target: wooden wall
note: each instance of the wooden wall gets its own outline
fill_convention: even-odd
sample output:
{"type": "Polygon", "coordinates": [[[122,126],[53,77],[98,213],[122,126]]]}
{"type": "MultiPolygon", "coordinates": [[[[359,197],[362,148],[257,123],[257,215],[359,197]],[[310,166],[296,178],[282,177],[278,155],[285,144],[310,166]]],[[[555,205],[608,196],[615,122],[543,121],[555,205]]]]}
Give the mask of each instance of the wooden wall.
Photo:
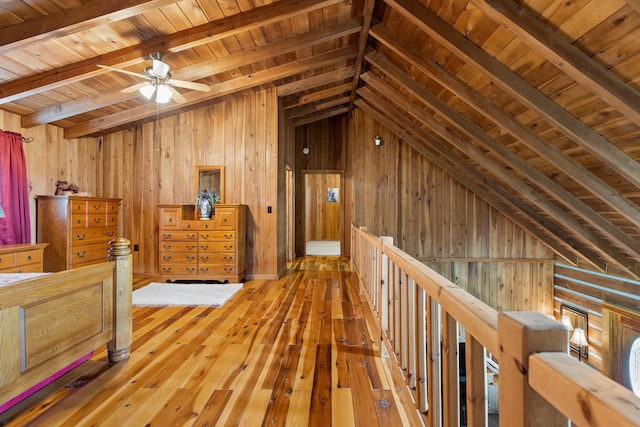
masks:
{"type": "Polygon", "coordinates": [[[158,266],[158,218],[157,205],[174,203],[189,204],[194,203],[194,165],[223,165],[225,169],[225,203],[248,204],[247,247],[247,270],[249,278],[275,278],[279,273],[278,258],[274,256],[278,250],[278,223],[276,219],[280,206],[278,199],[278,105],[275,91],[271,89],[233,99],[143,125],[130,131],[117,132],[104,137],[104,183],[106,195],[123,198],[124,216],[124,235],[139,246],[138,262],[134,264],[136,273],[155,274],[158,266]]]}
{"type": "MultiPolygon", "coordinates": [[[[158,254],[157,242],[158,219],[157,204],[194,203],[194,165],[225,165],[225,202],[248,204],[248,277],[274,278],[284,269],[284,248],[280,248],[282,222],[277,220],[284,202],[279,199],[279,182],[285,175],[279,171],[278,154],[278,104],[274,89],[268,89],[146,124],[127,131],[119,131],[100,138],[86,138],[75,140],[64,140],[61,129],[51,126],[41,126],[31,129],[21,129],[19,116],[0,112],[0,128],[34,137],[34,142],[25,145],[31,194],[53,194],[56,181],[60,179],[78,184],[80,189],[98,196],[122,198],[122,236],[128,238],[138,249],[134,254],[134,273],[157,274],[158,254]]],[[[35,224],[35,212],[31,220],[35,224]]]]}
{"type": "Polygon", "coordinates": [[[24,148],[27,165],[27,176],[29,188],[32,242],[36,242],[35,223],[35,195],[54,195],[56,181],[61,180],[79,185],[81,191],[90,193],[96,196],[106,196],[103,192],[103,152],[100,140],[93,138],[85,138],[70,140],[64,140],[62,129],[54,126],[42,125],[27,129],[20,126],[20,116],[6,112],[0,110],[0,129],[19,133],[26,137],[33,138],[32,142],[24,143],[24,148]]]}
{"type": "Polygon", "coordinates": [[[552,278],[553,274],[553,254],[544,243],[535,238],[459,183],[455,178],[431,163],[362,111],[356,111],[349,123],[350,141],[343,155],[348,161],[345,187],[350,187],[347,193],[353,195],[353,210],[347,213],[346,223],[354,222],[365,226],[374,234],[391,236],[398,247],[425,263],[498,310],[535,310],[551,315],[553,308],[552,278]],[[377,147],[373,141],[377,135],[382,137],[383,144],[377,147]]]}
{"type": "MultiPolygon", "coordinates": [[[[295,250],[296,256],[302,256],[304,252],[306,234],[305,230],[307,215],[305,208],[305,172],[324,173],[342,173],[346,166],[344,157],[346,147],[353,142],[349,138],[346,115],[335,118],[324,120],[307,125],[296,127],[293,135],[295,139],[291,145],[293,149],[291,156],[293,164],[295,184],[295,250]],[[302,151],[305,147],[309,149],[309,154],[304,155],[302,151]]],[[[350,228],[343,224],[350,224],[343,220],[342,233],[342,253],[349,254],[349,245],[348,230],[345,237],[345,230],[350,228]]],[[[341,205],[344,213],[348,208],[348,204],[351,200],[349,195],[344,188],[341,188],[341,205]]]]}

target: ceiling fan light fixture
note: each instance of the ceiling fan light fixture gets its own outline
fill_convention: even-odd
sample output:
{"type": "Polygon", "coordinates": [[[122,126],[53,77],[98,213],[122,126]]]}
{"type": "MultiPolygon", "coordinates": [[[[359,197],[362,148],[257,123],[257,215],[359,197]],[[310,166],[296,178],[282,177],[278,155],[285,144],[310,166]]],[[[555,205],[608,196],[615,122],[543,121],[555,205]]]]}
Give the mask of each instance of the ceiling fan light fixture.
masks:
{"type": "Polygon", "coordinates": [[[152,59],[152,70],[155,75],[156,76],[162,78],[166,77],[169,71],[169,65],[160,60],[154,59],[152,59]]]}
{"type": "Polygon", "coordinates": [[[152,84],[146,84],[146,85],[139,88],[139,92],[147,99],[150,100],[155,92],[156,90],[155,86],[152,84]]]}
{"type": "Polygon", "coordinates": [[[162,84],[157,87],[156,102],[161,103],[166,103],[170,101],[172,97],[172,92],[166,85],[162,84]]]}

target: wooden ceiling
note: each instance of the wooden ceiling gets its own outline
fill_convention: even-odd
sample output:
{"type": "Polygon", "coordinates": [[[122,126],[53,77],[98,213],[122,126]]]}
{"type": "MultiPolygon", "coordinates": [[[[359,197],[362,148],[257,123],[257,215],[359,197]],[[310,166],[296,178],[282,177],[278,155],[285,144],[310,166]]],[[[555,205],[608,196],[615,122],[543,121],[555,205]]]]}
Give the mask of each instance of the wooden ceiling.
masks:
{"type": "Polygon", "coordinates": [[[635,277],[640,277],[640,0],[355,0],[348,2],[341,0],[182,0],[13,0],[0,2],[0,108],[20,115],[25,128],[47,123],[62,127],[66,138],[100,135],[205,105],[261,87],[276,87],[292,123],[297,126],[362,109],[470,188],[548,244],[568,261],[584,260],[602,270],[619,269],[635,277]],[[162,52],[174,78],[208,84],[209,93],[178,89],[187,102],[159,104],[120,90],[140,82],[140,78],[99,68],[98,63],[141,73],[155,52],[162,52]]]}

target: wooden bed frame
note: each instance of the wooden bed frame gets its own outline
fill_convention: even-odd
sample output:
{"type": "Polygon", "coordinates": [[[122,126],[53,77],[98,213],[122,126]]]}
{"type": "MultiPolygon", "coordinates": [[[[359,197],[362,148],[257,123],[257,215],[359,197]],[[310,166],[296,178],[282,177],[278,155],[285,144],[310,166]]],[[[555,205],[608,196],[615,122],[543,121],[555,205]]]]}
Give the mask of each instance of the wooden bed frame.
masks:
{"type": "Polygon", "coordinates": [[[38,386],[67,367],[106,343],[110,362],[119,362],[129,357],[132,334],[131,330],[132,258],[127,239],[115,239],[110,242],[109,261],[94,265],[58,272],[0,287],[0,405],[38,386]]]}

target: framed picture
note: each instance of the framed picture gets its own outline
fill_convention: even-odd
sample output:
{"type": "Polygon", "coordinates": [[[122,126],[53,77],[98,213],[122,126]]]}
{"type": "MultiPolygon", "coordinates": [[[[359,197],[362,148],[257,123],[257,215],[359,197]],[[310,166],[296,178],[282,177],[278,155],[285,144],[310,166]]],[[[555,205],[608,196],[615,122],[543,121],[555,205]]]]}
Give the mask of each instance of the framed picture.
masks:
{"type": "Polygon", "coordinates": [[[586,313],[563,304],[560,307],[560,318],[562,322],[564,317],[568,318],[569,324],[566,325],[569,327],[570,351],[580,355],[581,358],[588,358],[588,346],[579,347],[570,341],[576,329],[580,328],[586,333],[588,333],[588,318],[586,313]]]}
{"type": "Polygon", "coordinates": [[[338,202],[339,200],[339,188],[330,188],[332,187],[328,188],[328,192],[327,201],[330,202],[338,202]]]}

